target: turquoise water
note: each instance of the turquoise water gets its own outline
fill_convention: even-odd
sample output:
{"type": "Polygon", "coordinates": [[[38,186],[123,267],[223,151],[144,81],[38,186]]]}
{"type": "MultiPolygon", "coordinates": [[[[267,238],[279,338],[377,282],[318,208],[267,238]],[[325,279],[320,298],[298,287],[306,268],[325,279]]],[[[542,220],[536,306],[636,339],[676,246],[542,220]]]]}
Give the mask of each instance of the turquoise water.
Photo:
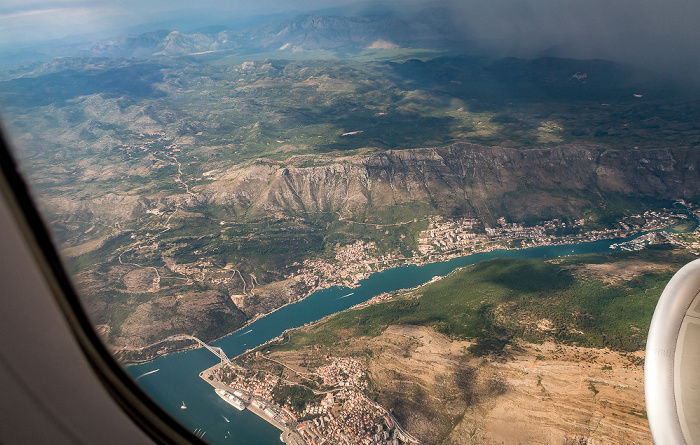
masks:
{"type": "MultiPolygon", "coordinates": [[[[247,410],[241,412],[227,404],[216,395],[211,386],[198,377],[199,372],[219,362],[218,358],[204,348],[165,356],[149,363],[127,367],[128,371],[151,396],[156,401],[193,432],[204,433],[203,439],[215,444],[265,445],[280,444],[280,431],[247,410]],[[180,409],[184,401],[187,409],[180,409]]],[[[608,252],[610,244],[624,240],[618,239],[567,245],[538,247],[519,250],[499,250],[456,258],[445,262],[428,264],[423,266],[404,266],[376,273],[361,282],[359,288],[334,287],[316,292],[300,302],[286,306],[260,319],[248,326],[214,343],[223,349],[229,357],[234,357],[279,335],[285,330],[303,325],[370,299],[379,294],[399,289],[415,287],[428,281],[435,276],[444,276],[457,268],[494,258],[537,258],[608,252]]]]}

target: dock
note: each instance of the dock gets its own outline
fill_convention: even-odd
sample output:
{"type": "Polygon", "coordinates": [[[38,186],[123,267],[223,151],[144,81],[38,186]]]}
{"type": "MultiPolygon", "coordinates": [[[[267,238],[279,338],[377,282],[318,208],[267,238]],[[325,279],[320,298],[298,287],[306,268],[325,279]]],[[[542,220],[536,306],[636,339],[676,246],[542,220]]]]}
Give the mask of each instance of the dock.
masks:
{"type": "MultiPolygon", "coordinates": [[[[287,425],[276,420],[259,407],[252,403],[252,399],[250,395],[245,395],[247,396],[241,399],[245,402],[246,409],[258,416],[281,431],[280,441],[288,445],[307,445],[305,440],[298,434],[293,425],[287,425]]],[[[221,365],[217,364],[201,372],[198,376],[201,378],[214,389],[222,389],[233,393],[234,389],[217,380],[209,380],[209,376],[221,365]]],[[[270,403],[265,404],[269,406],[270,403]]]]}

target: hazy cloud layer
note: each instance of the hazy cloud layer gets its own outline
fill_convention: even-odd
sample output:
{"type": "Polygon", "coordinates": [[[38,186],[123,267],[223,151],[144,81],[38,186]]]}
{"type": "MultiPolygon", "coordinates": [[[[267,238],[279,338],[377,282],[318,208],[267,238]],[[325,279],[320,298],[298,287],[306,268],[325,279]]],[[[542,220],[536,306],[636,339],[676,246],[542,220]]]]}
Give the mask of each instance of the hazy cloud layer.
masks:
{"type": "Polygon", "coordinates": [[[438,6],[448,7],[450,23],[446,23],[484,48],[502,55],[530,56],[551,55],[585,58],[602,58],[637,63],[649,68],[667,72],[686,73],[691,77],[700,74],[700,27],[695,23],[700,15],[700,0],[466,0],[437,2],[428,0],[378,1],[357,3],[347,0],[310,0],[294,1],[284,0],[228,1],[199,0],[194,11],[191,0],[158,0],[147,2],[143,0],[57,0],[45,1],[5,0],[0,8],[0,43],[4,44],[32,40],[40,40],[126,27],[148,22],[172,20],[189,15],[221,26],[222,17],[241,17],[260,14],[296,13],[341,6],[354,13],[382,8],[404,14],[438,6]]]}
{"type": "Polygon", "coordinates": [[[693,0],[518,0],[472,0],[453,5],[456,25],[464,28],[466,34],[486,47],[504,54],[530,56],[546,54],[583,58],[602,58],[635,63],[660,71],[680,71],[700,73],[700,29],[697,25],[697,19],[700,15],[700,2],[693,0]]]}
{"type": "Polygon", "coordinates": [[[264,14],[273,14],[287,12],[302,12],[326,7],[333,4],[340,5],[353,2],[349,0],[343,1],[310,0],[294,1],[272,0],[233,0],[229,1],[209,0],[199,0],[195,2],[188,0],[40,0],[36,1],[6,0],[0,4],[0,46],[21,42],[64,38],[68,36],[96,33],[106,30],[116,30],[150,22],[180,21],[189,18],[198,20],[199,24],[206,23],[207,19],[214,24],[222,26],[224,19],[264,14]]]}

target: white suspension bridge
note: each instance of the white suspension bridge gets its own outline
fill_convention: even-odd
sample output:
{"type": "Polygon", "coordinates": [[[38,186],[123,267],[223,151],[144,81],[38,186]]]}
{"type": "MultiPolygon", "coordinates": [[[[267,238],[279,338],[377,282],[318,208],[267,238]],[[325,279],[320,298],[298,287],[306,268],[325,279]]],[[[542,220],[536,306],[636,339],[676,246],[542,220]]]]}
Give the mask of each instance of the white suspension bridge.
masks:
{"type": "Polygon", "coordinates": [[[174,335],[166,338],[149,346],[149,347],[157,344],[172,341],[178,341],[189,340],[193,341],[197,343],[211,352],[215,355],[220,358],[222,365],[234,366],[230,360],[221,348],[219,347],[209,345],[203,341],[196,337],[191,335],[180,334],[178,335],[174,335]]]}

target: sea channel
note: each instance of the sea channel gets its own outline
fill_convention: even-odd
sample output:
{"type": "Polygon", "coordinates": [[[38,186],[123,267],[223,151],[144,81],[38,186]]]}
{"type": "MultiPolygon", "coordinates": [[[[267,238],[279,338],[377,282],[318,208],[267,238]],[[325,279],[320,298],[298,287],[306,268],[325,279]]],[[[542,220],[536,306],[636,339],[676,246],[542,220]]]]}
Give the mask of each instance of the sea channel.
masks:
{"type": "MultiPolygon", "coordinates": [[[[496,250],[452,259],[448,261],[417,266],[411,265],[388,269],[374,274],[359,283],[358,288],[334,287],[318,291],[298,302],[284,307],[213,343],[224,350],[228,357],[234,357],[282,334],[285,330],[301,326],[366,301],[382,293],[414,287],[430,281],[434,276],[444,276],[458,268],[494,258],[525,258],[558,257],[583,254],[609,252],[611,245],[626,239],[615,239],[564,245],[543,246],[517,250],[496,250]]],[[[215,444],[265,445],[280,444],[280,431],[248,410],[239,411],[223,401],[206,382],[197,375],[218,362],[219,358],[204,348],[194,350],[171,354],[147,363],[127,367],[128,372],[152,398],[184,425],[206,441],[215,444]]]]}

